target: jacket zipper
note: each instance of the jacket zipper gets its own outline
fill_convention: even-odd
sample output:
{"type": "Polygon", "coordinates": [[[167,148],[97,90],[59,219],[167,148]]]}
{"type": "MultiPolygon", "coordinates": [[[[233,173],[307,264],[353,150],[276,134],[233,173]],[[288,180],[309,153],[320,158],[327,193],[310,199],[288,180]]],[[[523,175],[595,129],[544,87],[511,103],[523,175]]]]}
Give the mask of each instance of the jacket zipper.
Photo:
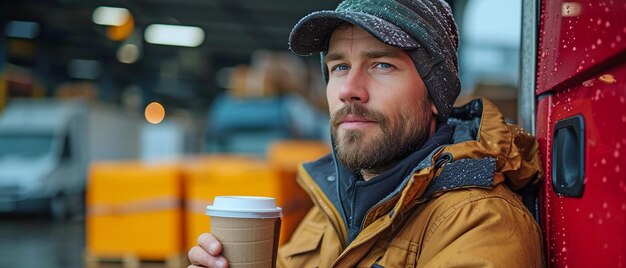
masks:
{"type": "MultiPolygon", "coordinates": [[[[393,195],[390,195],[386,197],[382,200],[370,208],[366,213],[360,224],[360,231],[364,230],[363,229],[364,224],[369,215],[374,209],[379,207],[383,204],[391,199],[398,194],[401,194],[402,190],[393,195]]],[[[405,180],[406,182],[410,181],[407,179],[411,177],[415,174],[415,171],[408,176],[405,180]]],[[[441,146],[437,148],[434,149],[438,151],[434,154],[438,154],[441,149],[442,151],[442,147],[441,146]]],[[[405,184],[402,189],[406,188],[406,184],[405,184]]],[[[427,168],[429,167],[424,167],[427,168]]]]}
{"type": "MultiPolygon", "coordinates": [[[[368,209],[365,215],[360,224],[359,230],[362,231],[363,231],[364,224],[366,220],[367,220],[370,213],[377,208],[381,206],[385,203],[390,200],[397,195],[402,193],[402,191],[399,191],[399,192],[393,195],[390,195],[386,197],[382,200],[373,206],[368,209]]],[[[409,177],[413,176],[414,173],[413,173],[409,175],[409,177]]],[[[407,186],[405,185],[404,184],[403,189],[407,186]]]]}
{"type": "MultiPolygon", "coordinates": [[[[335,267],[339,261],[343,258],[343,256],[347,255],[347,250],[351,245],[352,247],[353,248],[359,246],[364,242],[366,241],[362,241],[362,243],[358,244],[352,244],[349,246],[345,248],[342,247],[342,252],[333,263],[330,267],[335,267]]],[[[364,219],[363,219],[360,227],[360,231],[362,231],[363,225],[369,214],[374,208],[378,207],[387,201],[391,199],[391,196],[388,196],[375,205],[370,208],[365,215],[364,219]]],[[[413,175],[412,173],[411,176],[413,175]]]]}
{"type": "Polygon", "coordinates": [[[355,181],[353,186],[351,198],[350,203],[350,213],[348,231],[348,236],[350,236],[349,231],[352,227],[354,224],[354,220],[353,222],[354,217],[355,205],[355,195],[357,191],[357,188],[356,181],[355,181]]]}

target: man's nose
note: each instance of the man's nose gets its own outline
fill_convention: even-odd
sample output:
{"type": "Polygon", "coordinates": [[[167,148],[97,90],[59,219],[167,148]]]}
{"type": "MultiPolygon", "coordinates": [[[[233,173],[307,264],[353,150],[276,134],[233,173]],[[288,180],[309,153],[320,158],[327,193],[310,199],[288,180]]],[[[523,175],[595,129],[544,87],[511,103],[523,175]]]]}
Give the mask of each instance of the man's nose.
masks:
{"type": "Polygon", "coordinates": [[[345,103],[356,102],[365,103],[369,100],[369,96],[367,86],[367,76],[368,75],[357,69],[351,69],[343,83],[341,87],[339,96],[341,101],[345,103]]]}

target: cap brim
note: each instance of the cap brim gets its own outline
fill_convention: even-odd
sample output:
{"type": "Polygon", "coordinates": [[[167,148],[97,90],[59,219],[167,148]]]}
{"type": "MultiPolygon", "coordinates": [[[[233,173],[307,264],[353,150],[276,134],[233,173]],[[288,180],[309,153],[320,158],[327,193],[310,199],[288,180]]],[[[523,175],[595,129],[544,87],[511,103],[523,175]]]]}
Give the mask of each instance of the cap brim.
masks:
{"type": "Polygon", "coordinates": [[[404,49],[413,49],[419,47],[419,43],[412,37],[396,25],[375,16],[366,13],[354,12],[319,11],[310,14],[306,16],[296,24],[292,30],[289,39],[289,48],[296,54],[303,56],[307,56],[317,54],[326,50],[330,36],[335,28],[340,24],[346,22],[359,26],[378,39],[386,44],[404,49]]]}

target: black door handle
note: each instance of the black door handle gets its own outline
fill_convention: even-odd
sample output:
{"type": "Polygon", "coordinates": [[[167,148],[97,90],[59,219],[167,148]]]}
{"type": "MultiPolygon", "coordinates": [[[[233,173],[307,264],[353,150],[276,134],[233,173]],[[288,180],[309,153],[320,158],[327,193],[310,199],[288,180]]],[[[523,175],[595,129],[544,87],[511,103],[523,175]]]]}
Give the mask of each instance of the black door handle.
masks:
{"type": "Polygon", "coordinates": [[[557,122],[554,129],[552,153],[552,182],[555,193],[571,197],[581,197],[584,189],[585,157],[584,121],[582,115],[577,115],[557,122]]]}

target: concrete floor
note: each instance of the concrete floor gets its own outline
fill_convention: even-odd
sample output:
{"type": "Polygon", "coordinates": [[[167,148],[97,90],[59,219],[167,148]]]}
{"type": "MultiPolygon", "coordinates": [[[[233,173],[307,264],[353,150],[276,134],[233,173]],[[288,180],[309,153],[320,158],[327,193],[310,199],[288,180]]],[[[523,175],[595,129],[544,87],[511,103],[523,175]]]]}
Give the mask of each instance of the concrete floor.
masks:
{"type": "Polygon", "coordinates": [[[56,268],[76,268],[84,266],[82,257],[85,243],[84,234],[84,220],[77,219],[62,221],[55,221],[49,218],[38,216],[28,216],[0,215],[0,267],[23,268],[45,267],[56,268]]]}
{"type": "MultiPolygon", "coordinates": [[[[85,245],[85,219],[71,219],[63,221],[56,221],[46,216],[24,216],[0,214],[0,268],[37,268],[41,267],[52,268],[81,268],[86,266],[83,257],[85,245]]],[[[96,263],[98,268],[119,268],[125,266],[120,262],[106,262],[102,263],[96,263]]],[[[139,267],[144,268],[165,268],[167,263],[161,262],[152,263],[148,262],[142,262],[139,267]]],[[[181,263],[170,267],[187,267],[186,258],[181,263]]]]}

